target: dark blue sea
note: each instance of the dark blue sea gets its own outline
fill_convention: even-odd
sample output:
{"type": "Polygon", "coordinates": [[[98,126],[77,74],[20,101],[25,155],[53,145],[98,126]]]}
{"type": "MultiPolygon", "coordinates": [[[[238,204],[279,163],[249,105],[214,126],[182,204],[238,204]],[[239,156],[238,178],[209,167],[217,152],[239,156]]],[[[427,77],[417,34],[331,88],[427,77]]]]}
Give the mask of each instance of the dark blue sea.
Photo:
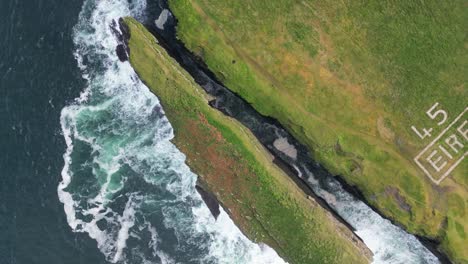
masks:
{"type": "Polygon", "coordinates": [[[98,251],[95,241],[85,234],[72,232],[67,223],[66,216],[57,195],[57,186],[61,179],[61,171],[63,167],[63,154],[66,147],[60,124],[60,113],[63,107],[79,95],[80,91],[85,84],[73,56],[74,48],[72,37],[72,28],[76,24],[83,2],[74,0],[68,1],[50,1],[40,0],[30,1],[2,0],[0,4],[0,166],[0,263],[105,263],[105,257],[98,251]]]}

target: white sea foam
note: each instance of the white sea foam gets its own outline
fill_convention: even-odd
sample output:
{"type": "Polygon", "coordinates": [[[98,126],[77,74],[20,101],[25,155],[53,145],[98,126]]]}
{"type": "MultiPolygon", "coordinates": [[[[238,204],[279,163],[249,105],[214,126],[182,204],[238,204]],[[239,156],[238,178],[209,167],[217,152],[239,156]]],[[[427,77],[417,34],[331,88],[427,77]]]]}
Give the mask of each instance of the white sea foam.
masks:
{"type": "Polygon", "coordinates": [[[310,171],[305,170],[308,175],[308,181],[313,187],[315,192],[320,196],[347,222],[356,229],[356,233],[373,253],[373,264],[379,264],[424,263],[431,264],[439,263],[438,259],[413,236],[402,229],[394,225],[388,220],[383,218],[369,207],[361,201],[357,200],[344,190],[338,182],[330,178],[328,183],[332,188],[334,192],[331,192],[321,189],[318,181],[310,171]]]}
{"type": "Polygon", "coordinates": [[[135,223],[134,215],[135,213],[135,209],[137,205],[137,201],[139,197],[133,196],[128,200],[122,215],[118,217],[121,224],[121,227],[118,233],[116,245],[116,252],[113,258],[113,262],[117,262],[121,258],[123,249],[126,247],[126,242],[129,236],[129,230],[135,223]]]}
{"type": "MultiPolygon", "coordinates": [[[[213,243],[212,242],[210,249],[211,255],[217,256],[221,263],[231,263],[233,255],[246,254],[239,260],[246,259],[250,263],[280,264],[285,262],[277,255],[277,253],[269,247],[263,244],[250,244],[238,228],[229,217],[227,213],[221,208],[220,213],[213,229],[217,232],[221,231],[220,238],[213,243]]],[[[208,225],[206,226],[210,227],[213,225],[208,225]]]]}
{"type": "Polygon", "coordinates": [[[185,157],[170,141],[173,137],[173,131],[160,106],[158,100],[138,78],[128,62],[120,62],[115,53],[117,41],[110,26],[121,17],[131,15],[140,18],[144,17],[146,4],[144,0],[132,1],[130,5],[126,0],[88,0],[84,3],[78,24],[74,28],[75,56],[88,85],[74,102],[62,110],[60,121],[67,147],[64,157],[65,164],[62,173],[62,181],[58,187],[58,197],[63,204],[68,223],[74,232],[84,232],[96,241],[99,249],[111,263],[179,263],[188,260],[200,263],[285,263],[270,247],[253,243],[246,238],[223,210],[217,221],[211,216],[210,212],[195,189],[196,177],[185,164],[185,157]],[[131,240],[132,248],[127,247],[131,240]]]}

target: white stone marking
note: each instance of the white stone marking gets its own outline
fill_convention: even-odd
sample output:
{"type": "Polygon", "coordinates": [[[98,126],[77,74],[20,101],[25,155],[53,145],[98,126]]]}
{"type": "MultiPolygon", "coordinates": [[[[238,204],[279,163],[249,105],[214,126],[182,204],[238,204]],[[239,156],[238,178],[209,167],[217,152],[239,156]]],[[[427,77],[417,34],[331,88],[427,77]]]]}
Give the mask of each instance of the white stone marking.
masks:
{"type": "Polygon", "coordinates": [[[443,180],[458,166],[468,153],[468,152],[465,152],[438,180],[434,179],[433,177],[425,167],[420,163],[418,159],[431,147],[457,122],[466,112],[467,112],[468,108],[467,106],[464,111],[456,117],[454,121],[447,127],[430,143],[414,158],[415,163],[420,167],[423,171],[435,184],[439,185],[442,180],[443,180]]]}

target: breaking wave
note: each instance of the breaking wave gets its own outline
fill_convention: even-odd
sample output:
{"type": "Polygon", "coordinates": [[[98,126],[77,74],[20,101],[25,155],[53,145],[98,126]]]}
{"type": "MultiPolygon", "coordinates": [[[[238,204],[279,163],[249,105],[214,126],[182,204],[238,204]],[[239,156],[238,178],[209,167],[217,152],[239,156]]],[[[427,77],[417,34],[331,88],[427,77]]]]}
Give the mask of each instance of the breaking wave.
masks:
{"type": "Polygon", "coordinates": [[[86,0],[74,29],[75,57],[88,84],[79,97],[61,111],[61,124],[67,147],[64,157],[65,162],[58,190],[59,199],[63,203],[68,223],[74,232],[84,232],[96,241],[99,249],[111,263],[285,263],[274,250],[264,245],[255,244],[246,238],[222,209],[216,221],[195,189],[196,177],[185,164],[185,157],[170,141],[173,137],[173,131],[157,99],[138,78],[128,62],[120,62],[115,52],[117,41],[110,26],[121,17],[130,15],[142,19],[146,5],[144,0],[131,1],[123,0],[86,0]]]}
{"type": "Polygon", "coordinates": [[[400,264],[404,263],[425,264],[436,264],[440,263],[436,256],[429,251],[415,236],[408,233],[388,220],[383,218],[363,202],[358,200],[346,191],[344,189],[339,182],[331,178],[325,179],[327,190],[321,188],[315,175],[303,166],[308,181],[315,192],[321,197],[346,221],[356,229],[356,233],[373,253],[373,264],[400,264]]]}

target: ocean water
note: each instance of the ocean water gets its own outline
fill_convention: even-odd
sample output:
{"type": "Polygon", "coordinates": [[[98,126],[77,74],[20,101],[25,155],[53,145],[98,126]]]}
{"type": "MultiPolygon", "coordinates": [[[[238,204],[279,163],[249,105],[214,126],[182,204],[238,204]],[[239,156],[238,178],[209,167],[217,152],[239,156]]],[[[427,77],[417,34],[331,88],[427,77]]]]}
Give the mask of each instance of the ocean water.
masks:
{"type": "Polygon", "coordinates": [[[1,0],[0,5],[0,201],[0,264],[21,263],[39,263],[43,264],[66,263],[106,263],[104,257],[97,249],[95,241],[85,234],[75,233],[68,226],[62,205],[57,197],[57,186],[61,178],[60,173],[63,167],[63,154],[66,147],[60,125],[60,110],[75,97],[79,95],[80,89],[85,85],[73,55],[72,27],[76,24],[82,4],[81,0],[56,1],[42,0],[29,1],[1,0]]]}
{"type": "Polygon", "coordinates": [[[216,221],[195,189],[196,177],[185,164],[185,156],[170,142],[173,132],[156,97],[141,83],[128,62],[120,62],[115,53],[117,43],[110,26],[120,17],[131,15],[142,19],[145,13],[146,1],[103,0],[69,1],[65,3],[52,3],[48,1],[36,1],[32,4],[13,0],[1,3],[2,59],[0,63],[1,97],[1,154],[0,263],[231,263],[285,263],[270,247],[250,242],[239,230],[223,210],[216,221]]]}

